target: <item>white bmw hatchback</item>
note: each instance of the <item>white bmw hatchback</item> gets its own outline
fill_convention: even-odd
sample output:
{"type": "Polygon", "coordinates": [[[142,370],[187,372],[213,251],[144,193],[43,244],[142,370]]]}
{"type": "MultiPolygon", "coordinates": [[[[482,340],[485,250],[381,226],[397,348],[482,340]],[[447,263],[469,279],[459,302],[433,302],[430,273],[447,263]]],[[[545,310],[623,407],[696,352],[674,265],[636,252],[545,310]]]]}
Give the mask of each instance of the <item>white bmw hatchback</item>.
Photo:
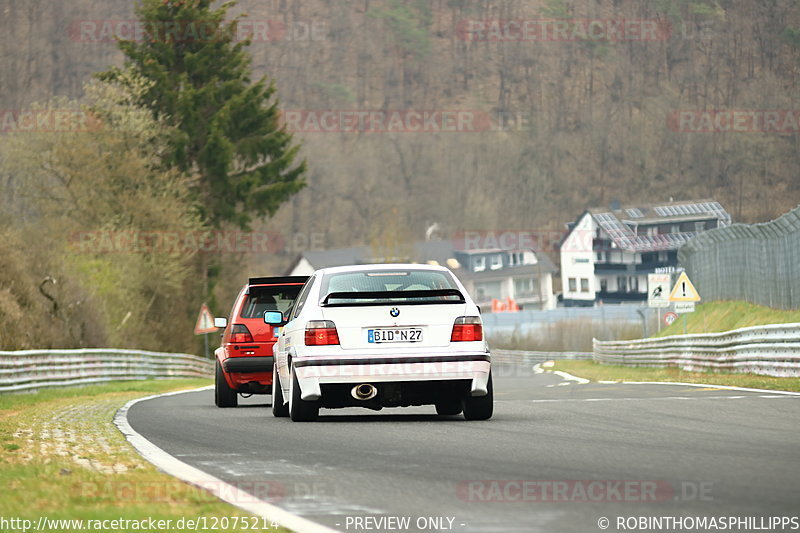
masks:
{"type": "Polygon", "coordinates": [[[273,370],[273,414],[278,417],[290,416],[293,421],[315,420],[321,408],[339,408],[359,406],[377,410],[387,407],[434,405],[441,416],[463,413],[467,420],[488,420],[493,414],[493,398],[490,351],[483,334],[480,312],[456,277],[445,267],[411,264],[388,264],[338,267],[318,270],[306,283],[287,315],[267,311],[264,321],[283,327],[274,348],[275,362],[273,370]]]}

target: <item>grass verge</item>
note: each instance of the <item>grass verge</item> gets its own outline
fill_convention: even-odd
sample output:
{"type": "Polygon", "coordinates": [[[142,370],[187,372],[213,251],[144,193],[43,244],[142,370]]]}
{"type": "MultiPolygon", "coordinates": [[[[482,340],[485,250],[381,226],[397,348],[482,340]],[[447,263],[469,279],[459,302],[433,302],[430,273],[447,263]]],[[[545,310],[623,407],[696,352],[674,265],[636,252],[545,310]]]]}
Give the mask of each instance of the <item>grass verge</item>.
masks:
{"type": "MultiPolygon", "coordinates": [[[[800,310],[779,310],[742,301],[715,301],[696,305],[696,312],[686,314],[687,328],[687,334],[721,332],[745,327],[770,324],[791,323],[800,322],[800,310]]],[[[682,316],[670,326],[662,330],[657,336],[678,335],[683,333],[683,318],[682,316]]]]}
{"type": "Polygon", "coordinates": [[[648,381],[697,383],[774,390],[800,392],[800,378],[782,378],[739,373],[687,372],[675,367],[665,368],[631,367],[616,365],[601,365],[592,361],[572,361],[562,360],[556,361],[552,369],[566,372],[593,381],[648,381]]]}
{"type": "Polygon", "coordinates": [[[158,531],[179,532],[188,530],[186,520],[196,520],[219,531],[276,531],[273,524],[253,517],[203,491],[162,473],[138,455],[112,423],[117,410],[130,400],[148,395],[209,385],[210,380],[180,379],[113,383],[88,387],[45,390],[37,393],[0,395],[0,484],[4,487],[2,507],[4,519],[31,520],[35,526],[42,517],[52,520],[84,520],[83,526],[67,523],[49,523],[45,530],[64,531],[93,530],[138,531],[154,528],[138,527],[134,522],[107,523],[97,527],[85,527],[88,520],[117,520],[136,521],[150,518],[172,521],[167,527],[158,527],[158,531]]]}

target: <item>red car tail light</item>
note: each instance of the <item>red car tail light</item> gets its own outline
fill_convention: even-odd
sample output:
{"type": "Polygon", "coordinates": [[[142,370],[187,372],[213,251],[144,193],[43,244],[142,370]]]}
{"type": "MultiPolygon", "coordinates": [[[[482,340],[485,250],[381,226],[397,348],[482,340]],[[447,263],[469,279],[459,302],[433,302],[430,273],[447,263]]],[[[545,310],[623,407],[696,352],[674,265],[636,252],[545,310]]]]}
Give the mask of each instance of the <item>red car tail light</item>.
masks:
{"type": "Polygon", "coordinates": [[[305,332],[305,345],[309,346],[330,345],[340,345],[338,334],[335,325],[332,321],[324,320],[326,321],[308,321],[305,332]]]}
{"type": "Polygon", "coordinates": [[[233,324],[231,331],[230,342],[235,343],[250,343],[254,342],[253,338],[250,332],[246,326],[242,324],[233,324]]]}
{"type": "Polygon", "coordinates": [[[479,341],[483,340],[482,324],[479,316],[464,316],[456,318],[451,335],[451,342],[474,341],[479,341]]]}

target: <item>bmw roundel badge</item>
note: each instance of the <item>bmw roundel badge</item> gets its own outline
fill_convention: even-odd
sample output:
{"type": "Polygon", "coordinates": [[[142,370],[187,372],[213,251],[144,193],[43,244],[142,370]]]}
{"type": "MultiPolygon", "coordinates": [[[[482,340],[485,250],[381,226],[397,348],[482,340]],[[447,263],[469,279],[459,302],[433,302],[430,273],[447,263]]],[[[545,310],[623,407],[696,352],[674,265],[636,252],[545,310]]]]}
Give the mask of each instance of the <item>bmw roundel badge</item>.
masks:
{"type": "Polygon", "coordinates": [[[391,317],[398,317],[400,313],[400,311],[398,308],[394,307],[389,312],[391,317]]]}

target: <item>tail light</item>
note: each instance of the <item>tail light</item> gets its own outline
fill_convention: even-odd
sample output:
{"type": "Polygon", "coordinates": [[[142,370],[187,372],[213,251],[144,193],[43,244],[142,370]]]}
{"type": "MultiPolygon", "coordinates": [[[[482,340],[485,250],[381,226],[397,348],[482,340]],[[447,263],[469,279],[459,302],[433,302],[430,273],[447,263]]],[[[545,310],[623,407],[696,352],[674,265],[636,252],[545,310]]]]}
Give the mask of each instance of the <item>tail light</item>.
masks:
{"type": "Polygon", "coordinates": [[[451,337],[451,342],[474,341],[479,341],[483,340],[483,335],[481,319],[477,316],[464,316],[456,318],[454,324],[451,337]]]}
{"type": "Polygon", "coordinates": [[[231,331],[230,342],[237,343],[250,343],[254,342],[253,338],[251,334],[246,326],[242,324],[233,324],[231,331]]]}
{"type": "Polygon", "coordinates": [[[330,345],[338,345],[340,344],[337,330],[334,323],[328,320],[322,321],[308,321],[305,332],[305,345],[309,346],[330,345]]]}

